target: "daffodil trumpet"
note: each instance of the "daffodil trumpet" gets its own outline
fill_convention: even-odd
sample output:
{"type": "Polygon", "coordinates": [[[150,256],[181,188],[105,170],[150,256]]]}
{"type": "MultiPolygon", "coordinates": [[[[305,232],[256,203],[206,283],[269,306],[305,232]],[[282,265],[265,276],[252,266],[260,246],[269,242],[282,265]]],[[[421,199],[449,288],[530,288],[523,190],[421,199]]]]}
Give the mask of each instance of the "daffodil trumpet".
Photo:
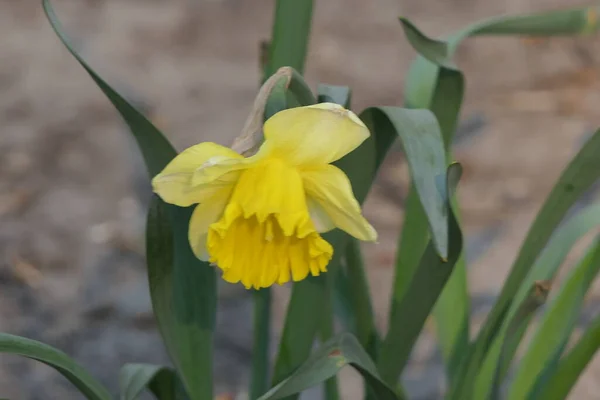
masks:
{"type": "Polygon", "coordinates": [[[196,256],[217,266],[223,271],[223,279],[232,283],[240,282],[247,288],[262,288],[306,278],[309,273],[316,276],[326,271],[333,254],[333,247],[319,235],[337,227],[360,240],[376,241],[377,233],[362,215],[360,206],[353,194],[350,181],[343,171],[331,164],[356,148],[369,136],[369,130],[355,114],[334,103],[322,103],[315,105],[284,110],[270,117],[263,126],[264,140],[256,154],[246,157],[229,148],[210,142],[201,143],[187,149],[177,156],[152,181],[154,191],[167,203],[185,207],[197,204],[190,220],[189,231],[189,242],[196,256]]]}

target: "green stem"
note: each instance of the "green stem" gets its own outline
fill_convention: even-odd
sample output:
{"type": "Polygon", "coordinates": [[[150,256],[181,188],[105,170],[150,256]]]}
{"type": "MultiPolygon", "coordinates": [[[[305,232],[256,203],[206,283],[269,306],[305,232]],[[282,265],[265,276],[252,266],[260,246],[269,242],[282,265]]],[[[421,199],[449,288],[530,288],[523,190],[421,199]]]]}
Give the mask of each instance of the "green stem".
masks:
{"type": "Polygon", "coordinates": [[[351,300],[353,311],[356,321],[356,334],[360,343],[374,360],[376,358],[377,346],[379,339],[375,328],[373,311],[367,279],[365,272],[364,263],[360,247],[360,243],[355,239],[351,239],[346,248],[346,262],[350,294],[352,292],[351,300]]]}
{"type": "MultiPolygon", "coordinates": [[[[334,324],[333,301],[333,274],[327,274],[326,297],[327,301],[323,305],[322,321],[320,331],[321,342],[326,342],[334,336],[334,324]]],[[[339,390],[336,376],[333,376],[325,381],[324,387],[326,400],[339,400],[339,390]]]]}
{"type": "Polygon", "coordinates": [[[270,308],[271,300],[271,292],[270,288],[265,288],[254,292],[254,339],[250,393],[250,400],[257,399],[268,390],[269,374],[269,352],[270,330],[271,312],[270,308]]]}

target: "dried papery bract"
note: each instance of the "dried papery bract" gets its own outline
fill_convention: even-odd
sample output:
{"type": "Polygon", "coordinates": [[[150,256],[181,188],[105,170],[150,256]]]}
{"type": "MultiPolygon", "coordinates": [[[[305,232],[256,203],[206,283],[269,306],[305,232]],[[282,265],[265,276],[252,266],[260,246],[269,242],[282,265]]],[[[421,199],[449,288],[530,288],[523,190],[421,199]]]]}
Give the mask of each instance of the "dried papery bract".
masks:
{"type": "Polygon", "coordinates": [[[250,114],[245,123],[241,133],[234,141],[231,147],[233,150],[246,157],[254,155],[264,140],[263,129],[264,116],[267,103],[271,94],[277,85],[281,80],[285,80],[285,86],[288,87],[294,74],[294,70],[290,67],[282,67],[273,75],[267,79],[260,89],[256,97],[250,114]]]}

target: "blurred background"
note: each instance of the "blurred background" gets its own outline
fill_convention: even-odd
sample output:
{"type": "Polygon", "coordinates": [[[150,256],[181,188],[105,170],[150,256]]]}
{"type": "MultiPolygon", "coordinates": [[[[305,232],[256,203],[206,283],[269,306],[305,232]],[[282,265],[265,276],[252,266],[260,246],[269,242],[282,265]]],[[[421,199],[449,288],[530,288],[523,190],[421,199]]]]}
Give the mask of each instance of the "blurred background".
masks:
{"type": "MultiPolygon", "coordinates": [[[[150,188],[140,158],[116,111],[55,37],[37,0],[0,0],[0,331],[22,335],[54,345],[72,356],[109,387],[116,391],[118,367],[127,362],[169,362],[153,322],[145,274],[143,229],[150,188]]],[[[593,130],[600,126],[600,41],[597,37],[548,39],[484,38],[467,41],[458,53],[458,63],[467,76],[466,101],[455,147],[455,155],[466,171],[460,188],[474,322],[481,322],[500,287],[532,220],[562,169],[593,130]]],[[[274,0],[54,0],[55,9],[78,50],[104,78],[150,116],[179,149],[206,140],[228,145],[239,133],[259,87],[259,41],[269,38],[274,0]]],[[[355,111],[370,105],[401,105],[403,80],[414,53],[406,41],[396,17],[403,13],[430,35],[445,34],[483,17],[589,4],[578,0],[317,0],[306,77],[313,88],[317,82],[352,86],[355,111]]],[[[379,326],[385,328],[396,244],[407,186],[407,169],[400,151],[393,151],[366,202],[366,214],[380,232],[380,244],[364,246],[379,326]]],[[[222,395],[244,390],[251,356],[251,305],[249,293],[240,286],[222,285],[216,348],[216,391],[222,395]]],[[[14,399],[79,399],[69,383],[53,370],[39,363],[4,355],[0,359],[0,397],[14,399]]],[[[426,327],[404,379],[415,400],[435,399],[443,383],[443,371],[430,326],[426,327]]],[[[574,399],[597,399],[600,392],[600,360],[597,356],[572,394],[574,399]]],[[[289,288],[276,288],[274,333],[280,330],[289,288]]],[[[342,397],[358,399],[360,381],[348,370],[343,373],[342,397]]],[[[589,300],[581,324],[600,311],[598,297],[589,300]]],[[[598,199],[598,191],[592,191],[586,200],[598,199]]],[[[319,398],[318,389],[305,396],[319,398]]]]}

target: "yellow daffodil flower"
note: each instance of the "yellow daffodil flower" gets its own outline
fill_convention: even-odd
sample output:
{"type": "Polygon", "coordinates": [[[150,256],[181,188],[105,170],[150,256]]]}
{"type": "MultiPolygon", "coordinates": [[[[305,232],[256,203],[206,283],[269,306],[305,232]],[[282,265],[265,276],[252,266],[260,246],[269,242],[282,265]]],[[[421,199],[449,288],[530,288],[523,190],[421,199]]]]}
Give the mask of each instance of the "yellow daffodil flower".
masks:
{"type": "Polygon", "coordinates": [[[192,146],[174,158],[152,182],[154,190],[165,202],[185,207],[198,203],[190,220],[189,240],[196,257],[217,265],[223,272],[223,279],[233,283],[242,282],[246,288],[262,288],[306,278],[309,273],[316,276],[325,271],[333,253],[333,247],[318,234],[338,227],[360,240],[376,241],[377,233],[361,214],[360,206],[353,194],[350,181],[342,170],[330,164],[352,151],[368,138],[370,132],[355,114],[336,104],[323,103],[315,105],[284,110],[274,115],[264,123],[264,142],[256,154],[246,158],[229,148],[208,142],[192,146]]]}

